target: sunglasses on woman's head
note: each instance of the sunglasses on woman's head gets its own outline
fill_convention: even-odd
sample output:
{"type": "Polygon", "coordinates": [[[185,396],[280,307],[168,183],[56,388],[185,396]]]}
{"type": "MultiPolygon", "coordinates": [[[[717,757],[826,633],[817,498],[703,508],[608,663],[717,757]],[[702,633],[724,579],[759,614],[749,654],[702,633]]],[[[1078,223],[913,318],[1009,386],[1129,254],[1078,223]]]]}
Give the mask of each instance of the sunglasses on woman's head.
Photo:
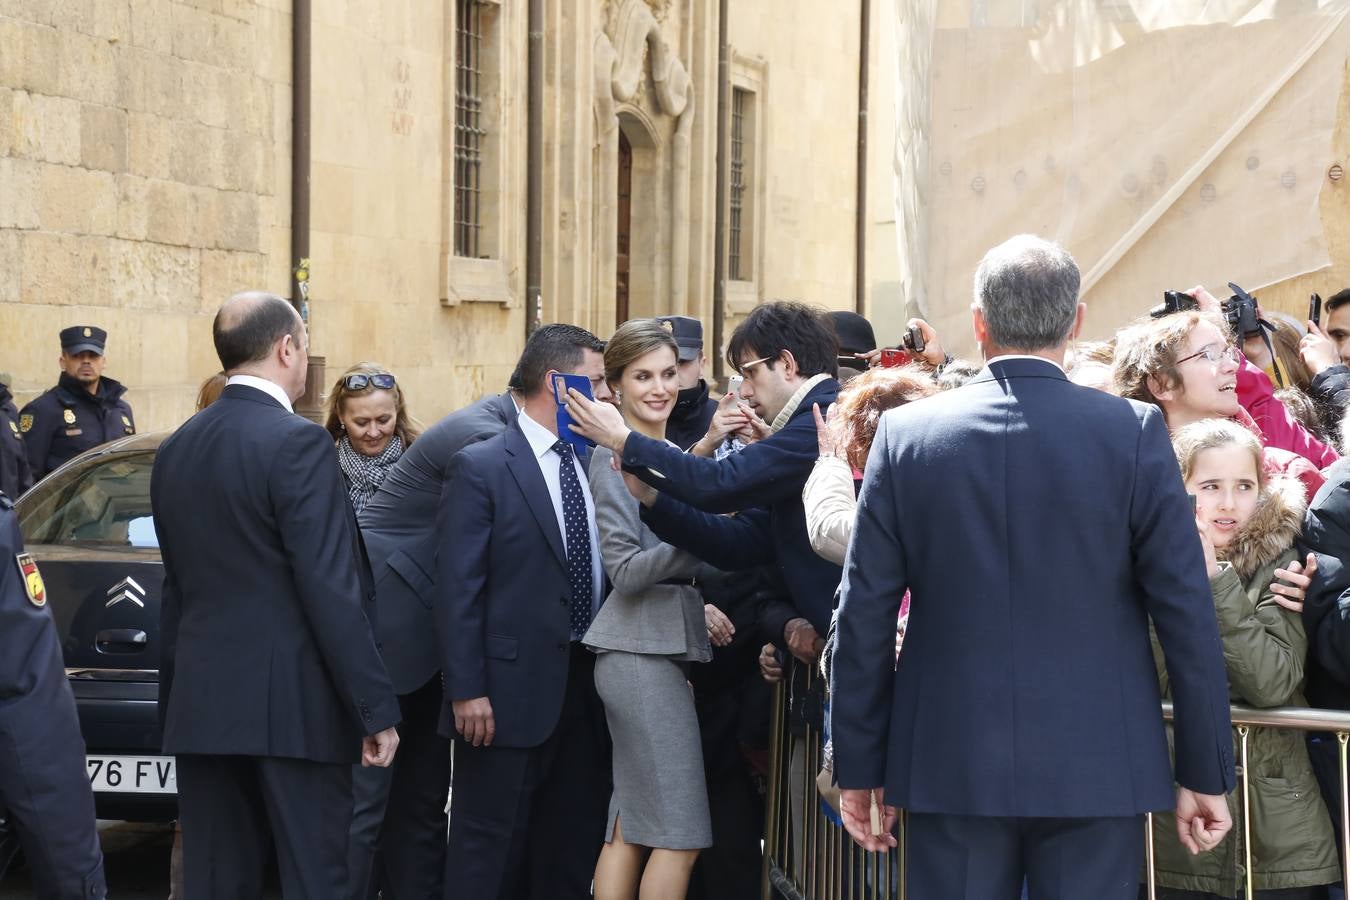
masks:
{"type": "Polygon", "coordinates": [[[392,390],[396,384],[395,377],[390,373],[368,374],[353,374],[344,377],[344,385],[348,390],[357,391],[362,390],[369,386],[383,390],[392,390]]]}

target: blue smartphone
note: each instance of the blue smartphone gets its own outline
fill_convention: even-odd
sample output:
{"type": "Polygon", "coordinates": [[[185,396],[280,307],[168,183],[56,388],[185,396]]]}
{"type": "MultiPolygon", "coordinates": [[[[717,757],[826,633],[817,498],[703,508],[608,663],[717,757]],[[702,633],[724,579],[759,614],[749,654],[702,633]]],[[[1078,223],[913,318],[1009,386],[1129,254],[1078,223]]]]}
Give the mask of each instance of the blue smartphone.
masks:
{"type": "Polygon", "coordinates": [[[555,373],[552,382],[554,398],[557,405],[556,420],[559,437],[573,444],[578,453],[585,449],[595,446],[594,442],[573,431],[569,426],[573,422],[566,408],[567,393],[569,389],[574,389],[590,400],[594,400],[589,377],[584,375],[555,373]]]}

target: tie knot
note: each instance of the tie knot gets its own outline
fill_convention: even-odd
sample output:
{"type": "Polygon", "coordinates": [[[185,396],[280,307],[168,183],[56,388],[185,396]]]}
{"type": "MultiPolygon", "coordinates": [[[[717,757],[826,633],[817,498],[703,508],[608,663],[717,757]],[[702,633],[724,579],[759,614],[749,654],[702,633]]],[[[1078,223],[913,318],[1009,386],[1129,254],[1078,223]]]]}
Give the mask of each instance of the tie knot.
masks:
{"type": "Polygon", "coordinates": [[[571,444],[564,440],[560,439],[552,445],[552,450],[565,459],[569,457],[573,452],[573,448],[571,444]]]}

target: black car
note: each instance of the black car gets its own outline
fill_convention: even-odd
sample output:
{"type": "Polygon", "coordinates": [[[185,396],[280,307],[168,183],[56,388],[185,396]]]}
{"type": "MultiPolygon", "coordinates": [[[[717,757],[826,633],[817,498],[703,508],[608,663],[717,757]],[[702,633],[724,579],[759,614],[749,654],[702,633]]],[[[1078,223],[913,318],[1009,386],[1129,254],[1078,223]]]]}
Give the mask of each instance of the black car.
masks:
{"type": "Polygon", "coordinates": [[[100,818],[156,821],[176,818],[176,778],[173,758],[162,754],[157,710],[160,596],[163,578],[160,553],[151,515],[150,482],[155,453],[168,432],[127,437],[82,454],[47,476],[15,504],[27,550],[37,560],[46,584],[49,602],[62,642],[67,675],[75,696],[87,753],[88,770],[100,818]]]}

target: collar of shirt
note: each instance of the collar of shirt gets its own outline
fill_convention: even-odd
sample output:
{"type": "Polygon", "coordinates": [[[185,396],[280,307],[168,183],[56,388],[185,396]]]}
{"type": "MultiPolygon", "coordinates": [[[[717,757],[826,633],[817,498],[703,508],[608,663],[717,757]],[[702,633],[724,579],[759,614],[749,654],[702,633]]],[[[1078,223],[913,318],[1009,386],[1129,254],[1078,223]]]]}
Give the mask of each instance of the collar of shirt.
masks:
{"type": "Polygon", "coordinates": [[[1034,360],[1046,363],[1054,366],[1062,372],[1065,370],[1062,365],[1044,357],[1026,354],[1009,354],[997,356],[986,361],[986,367],[998,362],[1021,359],[1034,360]]]}
{"type": "Polygon", "coordinates": [[[792,395],[770,425],[772,432],[776,433],[784,427],[793,416],[808,393],[816,386],[831,377],[825,373],[818,373],[805,381],[792,395]]]}
{"type": "Polygon", "coordinates": [[[279,385],[266,379],[250,375],[235,375],[227,378],[227,386],[237,384],[253,388],[267,394],[277,401],[289,412],[294,412],[292,404],[285,392],[279,385]]]}
{"type": "Polygon", "coordinates": [[[537,459],[542,459],[551,450],[559,438],[531,417],[522,409],[517,416],[521,429],[537,459]]]}

